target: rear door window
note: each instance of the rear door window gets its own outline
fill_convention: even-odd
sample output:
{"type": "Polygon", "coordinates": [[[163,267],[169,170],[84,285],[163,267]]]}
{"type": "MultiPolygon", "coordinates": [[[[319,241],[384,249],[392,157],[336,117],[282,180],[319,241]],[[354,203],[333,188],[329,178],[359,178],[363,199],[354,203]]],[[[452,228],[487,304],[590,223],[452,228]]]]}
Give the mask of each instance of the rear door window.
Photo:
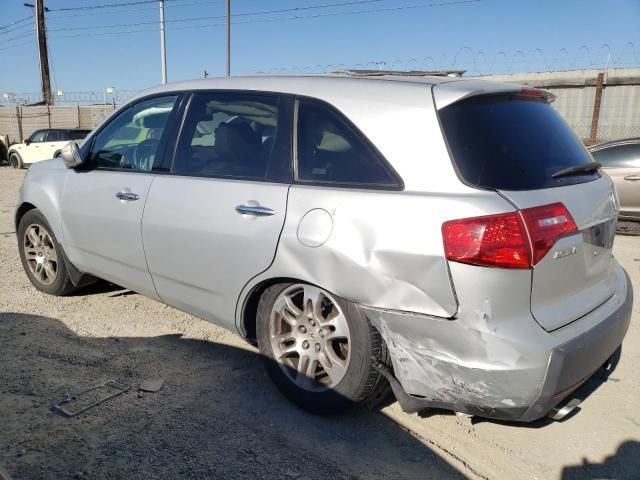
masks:
{"type": "Polygon", "coordinates": [[[514,95],[501,95],[497,96],[475,97],[458,102],[441,109],[439,113],[443,129],[450,148],[454,163],[459,174],[466,183],[478,187],[503,190],[533,190],[582,183],[599,178],[600,174],[596,171],[552,178],[554,173],[567,168],[592,162],[591,158],[583,145],[559,114],[546,102],[514,95]]]}
{"type": "Polygon", "coordinates": [[[270,181],[286,183],[291,183],[291,128],[290,99],[274,95],[247,93],[196,93],[191,99],[177,146],[172,173],[186,175],[270,181]]]}
{"type": "Polygon", "coordinates": [[[65,139],[70,140],[81,140],[85,138],[90,132],[90,130],[68,130],[70,131],[66,131],[67,135],[65,139]]]}
{"type": "Polygon", "coordinates": [[[640,168],[640,144],[628,144],[626,145],[619,145],[601,149],[592,152],[593,157],[598,161],[606,168],[640,168]]]}
{"type": "Polygon", "coordinates": [[[297,181],[304,182],[337,185],[353,185],[379,187],[402,188],[402,182],[383,158],[355,128],[343,116],[327,105],[309,100],[300,100],[298,108],[297,143],[297,181]]]}
{"type": "Polygon", "coordinates": [[[55,142],[63,140],[63,138],[61,138],[61,131],[59,130],[50,130],[47,134],[47,141],[50,142],[55,142]]]}

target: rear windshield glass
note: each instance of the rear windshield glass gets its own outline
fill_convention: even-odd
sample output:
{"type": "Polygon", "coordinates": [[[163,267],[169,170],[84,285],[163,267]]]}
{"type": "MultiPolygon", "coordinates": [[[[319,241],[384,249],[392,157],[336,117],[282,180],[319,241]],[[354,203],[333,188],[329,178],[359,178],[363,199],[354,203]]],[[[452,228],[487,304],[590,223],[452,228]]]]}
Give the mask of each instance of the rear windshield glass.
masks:
{"type": "Polygon", "coordinates": [[[552,174],[566,168],[591,162],[591,158],[579,140],[558,113],[545,102],[511,95],[475,97],[455,103],[440,110],[441,122],[459,174],[466,183],[479,187],[506,190],[531,190],[583,183],[600,177],[598,172],[581,173],[553,178],[552,174]]]}

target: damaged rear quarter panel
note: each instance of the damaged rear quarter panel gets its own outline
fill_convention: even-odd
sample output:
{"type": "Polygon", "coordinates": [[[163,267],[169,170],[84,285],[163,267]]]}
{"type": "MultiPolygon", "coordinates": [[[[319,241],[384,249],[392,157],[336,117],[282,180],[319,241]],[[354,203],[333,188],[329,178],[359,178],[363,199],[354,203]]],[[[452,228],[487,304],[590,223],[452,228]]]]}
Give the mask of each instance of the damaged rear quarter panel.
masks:
{"type": "Polygon", "coordinates": [[[441,224],[452,217],[450,211],[463,216],[473,216],[481,213],[510,210],[508,204],[493,192],[472,191],[467,194],[448,195],[401,191],[382,191],[294,185],[289,192],[287,216],[273,264],[269,269],[251,282],[243,292],[243,296],[262,280],[280,277],[292,278],[318,285],[334,294],[353,302],[381,308],[416,312],[442,317],[451,317],[456,314],[458,307],[445,259],[441,233],[441,224]],[[306,214],[313,209],[321,209],[331,216],[332,227],[321,245],[314,247],[307,246],[298,239],[299,223],[306,214]]]}
{"type": "Polygon", "coordinates": [[[466,406],[478,407],[487,414],[519,408],[523,410],[537,397],[544,382],[550,348],[543,332],[532,318],[528,306],[531,278],[531,271],[497,269],[467,265],[451,262],[450,267],[461,307],[456,319],[447,320],[426,316],[361,307],[367,317],[381,333],[390,351],[395,375],[409,394],[449,403],[463,412],[466,406]]]}

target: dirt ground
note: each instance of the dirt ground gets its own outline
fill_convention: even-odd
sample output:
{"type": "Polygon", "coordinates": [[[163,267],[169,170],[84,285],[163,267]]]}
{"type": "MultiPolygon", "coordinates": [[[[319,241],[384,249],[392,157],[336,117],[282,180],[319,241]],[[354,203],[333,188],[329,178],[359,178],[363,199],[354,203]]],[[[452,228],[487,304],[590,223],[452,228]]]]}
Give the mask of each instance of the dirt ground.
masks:
{"type": "Polygon", "coordinates": [[[231,333],[139,295],[103,282],[72,297],[56,298],[37,292],[29,283],[19,262],[11,214],[24,172],[0,166],[0,479],[3,467],[12,478],[177,478],[354,479],[503,478],[507,479],[640,478],[640,301],[640,237],[617,236],[614,253],[629,272],[636,290],[634,315],[617,370],[606,383],[596,377],[575,394],[585,399],[579,412],[562,422],[541,421],[528,425],[468,419],[437,411],[424,418],[403,413],[396,403],[379,412],[363,410],[336,417],[314,417],[294,408],[276,390],[265,374],[256,351],[231,333]],[[72,419],[50,412],[52,402],[111,378],[130,384],[132,389],[72,419]],[[163,377],[165,384],[158,393],[137,393],[141,380],[163,377]]]}

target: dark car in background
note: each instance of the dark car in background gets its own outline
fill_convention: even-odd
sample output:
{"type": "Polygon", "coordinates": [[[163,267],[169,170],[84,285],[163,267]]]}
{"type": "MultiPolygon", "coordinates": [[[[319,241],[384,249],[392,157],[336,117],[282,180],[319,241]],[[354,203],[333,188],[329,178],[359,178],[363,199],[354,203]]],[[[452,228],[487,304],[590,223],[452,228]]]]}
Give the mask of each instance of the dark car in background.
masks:
{"type": "Polygon", "coordinates": [[[590,147],[590,151],[595,160],[601,163],[602,167],[613,180],[619,197],[620,207],[619,218],[623,220],[635,220],[640,221],[640,137],[611,141],[590,147]]]}

